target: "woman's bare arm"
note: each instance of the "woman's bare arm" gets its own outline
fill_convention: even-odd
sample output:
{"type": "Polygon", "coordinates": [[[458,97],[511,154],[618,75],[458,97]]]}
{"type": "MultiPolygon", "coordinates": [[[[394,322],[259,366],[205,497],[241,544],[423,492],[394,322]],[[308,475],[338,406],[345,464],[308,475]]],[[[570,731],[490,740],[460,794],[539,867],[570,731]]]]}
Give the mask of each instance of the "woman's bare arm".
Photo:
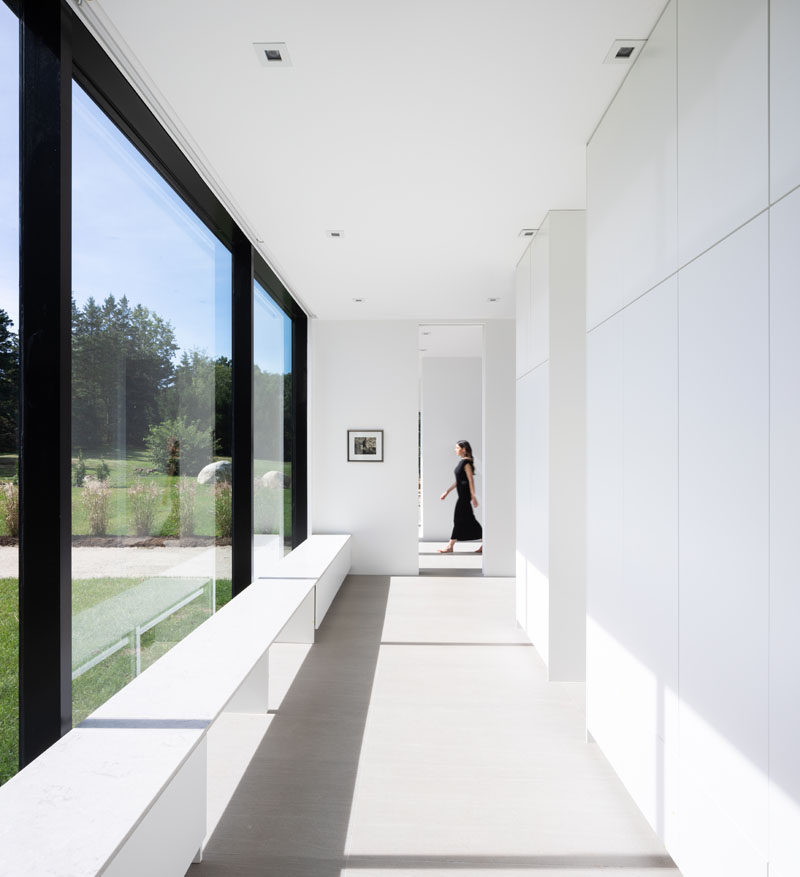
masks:
{"type": "Polygon", "coordinates": [[[473,473],[473,465],[468,463],[464,468],[468,480],[472,504],[476,508],[478,507],[478,503],[475,493],[473,473]]]}

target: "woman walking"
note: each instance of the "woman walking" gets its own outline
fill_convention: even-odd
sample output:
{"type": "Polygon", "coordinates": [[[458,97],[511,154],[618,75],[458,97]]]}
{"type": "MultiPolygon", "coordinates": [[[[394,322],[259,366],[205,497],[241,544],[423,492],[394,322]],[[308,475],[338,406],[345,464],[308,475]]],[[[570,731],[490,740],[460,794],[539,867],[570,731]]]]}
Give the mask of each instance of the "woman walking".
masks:
{"type": "MultiPolygon", "coordinates": [[[[471,507],[478,507],[478,502],[475,494],[474,477],[474,462],[470,443],[465,440],[459,440],[454,449],[460,460],[454,471],[455,480],[440,497],[443,501],[453,489],[457,490],[458,497],[454,512],[454,524],[450,540],[446,548],[438,549],[439,553],[453,553],[456,541],[482,540],[482,526],[475,518],[471,507]]],[[[482,554],[482,546],[475,551],[482,554]]]]}

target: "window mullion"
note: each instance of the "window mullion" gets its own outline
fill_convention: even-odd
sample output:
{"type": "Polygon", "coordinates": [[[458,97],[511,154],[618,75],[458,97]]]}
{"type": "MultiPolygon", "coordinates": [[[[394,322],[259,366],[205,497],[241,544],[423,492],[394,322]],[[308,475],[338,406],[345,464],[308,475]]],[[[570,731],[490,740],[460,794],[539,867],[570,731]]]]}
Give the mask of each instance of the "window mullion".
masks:
{"type": "Polygon", "coordinates": [[[58,4],[27,0],[21,4],[20,153],[20,726],[20,762],[24,767],[71,727],[70,386],[70,208],[71,60],[68,22],[58,4]]]}

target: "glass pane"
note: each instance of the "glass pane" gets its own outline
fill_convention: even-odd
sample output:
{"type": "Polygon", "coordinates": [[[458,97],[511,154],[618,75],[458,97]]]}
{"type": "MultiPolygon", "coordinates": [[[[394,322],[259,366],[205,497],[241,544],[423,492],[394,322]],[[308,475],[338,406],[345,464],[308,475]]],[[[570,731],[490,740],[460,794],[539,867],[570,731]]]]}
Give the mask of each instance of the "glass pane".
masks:
{"type": "Polygon", "coordinates": [[[291,550],[292,461],[290,455],[292,377],[291,372],[291,321],[257,281],[254,285],[254,476],[254,576],[264,575],[270,563],[291,550]]]}
{"type": "Polygon", "coordinates": [[[231,594],[231,339],[231,255],[78,85],[73,85],[73,310],[72,343],[73,720],[77,723],[215,611],[231,594]]]}
{"type": "Polygon", "coordinates": [[[19,80],[19,21],[6,5],[0,2],[0,784],[12,776],[18,769],[18,514],[17,464],[18,460],[18,350],[17,327],[19,299],[18,270],[19,233],[18,104],[19,80]]]}

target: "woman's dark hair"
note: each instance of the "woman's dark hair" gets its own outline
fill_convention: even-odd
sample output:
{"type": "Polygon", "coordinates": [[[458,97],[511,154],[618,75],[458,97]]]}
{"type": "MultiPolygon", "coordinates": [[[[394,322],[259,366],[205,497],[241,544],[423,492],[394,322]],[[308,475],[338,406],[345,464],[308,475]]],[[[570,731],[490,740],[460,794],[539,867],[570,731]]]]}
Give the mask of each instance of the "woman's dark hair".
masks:
{"type": "Polygon", "coordinates": [[[459,440],[456,444],[461,448],[466,451],[467,456],[471,461],[473,458],[473,454],[471,446],[469,442],[465,440],[459,440]]]}

